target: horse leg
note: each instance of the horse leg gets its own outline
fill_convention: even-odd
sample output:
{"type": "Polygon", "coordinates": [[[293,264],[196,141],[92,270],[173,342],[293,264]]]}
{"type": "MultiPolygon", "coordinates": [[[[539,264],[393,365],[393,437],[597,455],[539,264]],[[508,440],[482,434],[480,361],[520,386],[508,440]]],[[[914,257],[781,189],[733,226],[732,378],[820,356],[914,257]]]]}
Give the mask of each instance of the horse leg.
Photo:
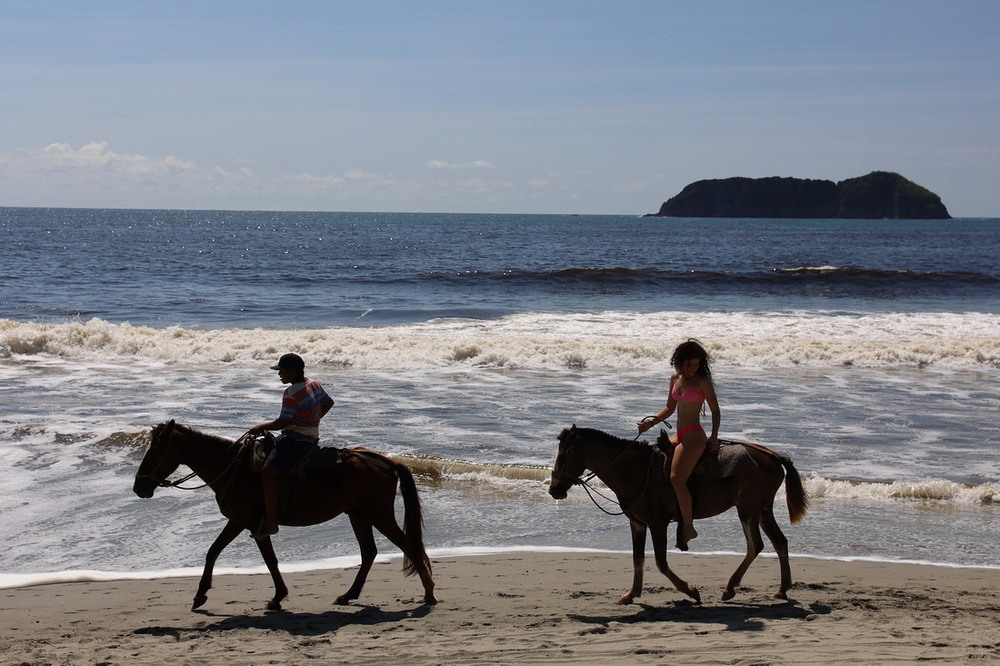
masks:
{"type": "Polygon", "coordinates": [[[759,527],[759,512],[748,516],[749,512],[741,508],[738,512],[746,539],[747,549],[746,555],[729,580],[722,596],[723,601],[731,599],[735,596],[735,590],[752,562],[763,549],[763,544],[759,527]]]}
{"type": "Polygon", "coordinates": [[[775,520],[772,509],[768,507],[761,513],[761,525],[773,546],[779,559],[781,579],[780,588],[774,597],[787,600],[787,592],[792,584],[788,552],[788,541],[775,520]]]}
{"type": "Polygon", "coordinates": [[[427,559],[422,548],[417,548],[417,544],[413,543],[414,537],[405,533],[397,524],[393,514],[375,523],[375,527],[396,546],[401,550],[412,566],[412,570],[404,569],[408,574],[416,572],[421,580],[424,590],[424,602],[430,604],[436,604],[437,600],[434,594],[435,584],[427,564],[427,559]]]}
{"type": "Polygon", "coordinates": [[[278,566],[278,560],[274,550],[270,536],[265,536],[260,538],[254,538],[259,550],[264,560],[266,566],[271,575],[275,588],[275,596],[267,603],[266,610],[276,611],[281,609],[281,601],[287,597],[288,590],[281,576],[278,566]]]}
{"type": "Polygon", "coordinates": [[[206,556],[205,565],[197,593],[194,599],[191,611],[196,610],[207,602],[207,591],[211,588],[214,566],[221,552],[242,532],[244,528],[230,520],[210,547],[206,556]]]}
{"type": "Polygon", "coordinates": [[[633,551],[632,550],[634,572],[632,585],[631,589],[616,602],[623,605],[631,603],[636,597],[641,596],[642,590],[644,570],[645,546],[647,531],[646,526],[633,521],[630,522],[633,551]]]}
{"type": "Polygon", "coordinates": [[[372,524],[358,512],[349,510],[348,515],[361,552],[361,563],[357,574],[349,590],[336,599],[336,604],[347,604],[351,601],[358,598],[378,552],[374,537],[372,524]]]}
{"type": "Polygon", "coordinates": [[[678,576],[669,568],[667,560],[667,523],[650,528],[653,543],[655,560],[658,570],[672,582],[677,590],[686,594],[692,598],[697,602],[701,602],[700,593],[696,587],[689,584],[678,576]]]}

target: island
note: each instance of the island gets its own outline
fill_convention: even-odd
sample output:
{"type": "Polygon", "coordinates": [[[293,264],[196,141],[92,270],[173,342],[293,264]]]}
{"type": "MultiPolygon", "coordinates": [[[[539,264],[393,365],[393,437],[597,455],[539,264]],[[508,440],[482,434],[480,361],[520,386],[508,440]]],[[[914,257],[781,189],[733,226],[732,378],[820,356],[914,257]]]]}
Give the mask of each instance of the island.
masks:
{"type": "Polygon", "coordinates": [[[645,215],[648,217],[773,218],[821,219],[826,218],[853,219],[952,219],[939,196],[896,173],[875,171],[867,175],[838,182],[784,177],[747,178],[738,177],[697,181],[686,186],[680,193],[663,203],[658,213],[645,215]]]}

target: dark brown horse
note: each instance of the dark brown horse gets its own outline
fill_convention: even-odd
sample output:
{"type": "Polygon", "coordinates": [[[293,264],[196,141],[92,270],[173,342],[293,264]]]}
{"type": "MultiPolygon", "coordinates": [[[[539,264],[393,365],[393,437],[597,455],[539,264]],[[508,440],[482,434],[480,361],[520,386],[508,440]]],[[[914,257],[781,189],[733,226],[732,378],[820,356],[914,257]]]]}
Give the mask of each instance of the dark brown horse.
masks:
{"type": "MultiPolygon", "coordinates": [[[[652,536],[656,566],[679,590],[700,602],[700,592],[671,571],[667,562],[667,526],[678,518],[675,496],[663,468],[666,459],[662,452],[644,443],[614,437],[599,430],[573,427],[560,432],[557,458],[553,468],[549,494],[556,499],[563,499],[572,485],[583,483],[580,476],[588,468],[614,492],[631,525],[634,571],[632,588],[617,602],[625,605],[641,595],[647,528],[652,536]]],[[[746,556],[729,580],[722,596],[723,600],[731,599],[745,572],[763,548],[760,530],[762,526],[780,559],[781,583],[776,597],[784,599],[792,583],[788,557],[788,543],[773,516],[774,496],[784,480],[791,524],[802,520],[808,508],[808,496],[790,459],[773,451],[754,445],[735,443],[722,446],[718,454],[691,483],[695,518],[714,516],[735,506],[746,537],[746,556]]]]}
{"type": "MultiPolygon", "coordinates": [[[[418,574],[424,587],[424,603],[436,603],[430,563],[423,544],[421,507],[412,475],[407,467],[379,454],[362,449],[339,450],[320,448],[313,453],[309,463],[295,480],[293,491],[283,490],[279,520],[282,525],[301,526],[319,524],[347,512],[360,547],[362,562],[350,589],[335,600],[341,605],[358,598],[377,553],[373,527],[377,529],[402,551],[405,575],[418,574]],[[402,530],[396,521],[394,507],[398,481],[404,503],[404,525],[402,530]]],[[[171,421],[153,428],[149,447],[138,469],[133,490],[141,498],[151,498],[157,486],[169,486],[165,479],[183,463],[212,488],[221,512],[229,521],[208,550],[204,571],[191,610],[197,609],[206,602],[215,562],[222,551],[244,530],[252,530],[260,520],[263,508],[260,475],[251,466],[251,448],[220,437],[203,434],[171,421]]],[[[270,536],[255,539],[275,585],[275,594],[266,607],[277,611],[288,590],[282,579],[270,536]]]]}

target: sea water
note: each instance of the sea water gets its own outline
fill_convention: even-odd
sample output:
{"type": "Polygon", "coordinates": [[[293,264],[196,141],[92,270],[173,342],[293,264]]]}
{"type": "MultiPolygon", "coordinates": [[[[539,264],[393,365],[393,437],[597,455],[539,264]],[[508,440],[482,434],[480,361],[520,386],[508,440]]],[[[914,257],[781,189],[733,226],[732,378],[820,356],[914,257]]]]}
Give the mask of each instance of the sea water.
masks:
{"type": "MultiPolygon", "coordinates": [[[[796,555],[859,557],[983,566],[1000,566],[1000,221],[689,220],[624,217],[35,209],[0,209],[4,246],[0,259],[0,493],[1,585],[65,577],[159,575],[196,570],[224,521],[209,490],[160,489],[151,501],[134,497],[130,488],[152,426],[170,419],[231,439],[277,414],[283,387],[268,366],[287,350],[299,353],[338,403],[321,425],[323,445],[367,446],[413,464],[424,504],[427,547],[436,554],[555,548],[629,550],[627,520],[601,512],[579,487],[558,503],[546,494],[560,429],[575,423],[632,439],[638,419],[657,412],[665,402],[671,350],[688,336],[700,339],[711,353],[726,438],[759,442],[791,456],[814,500],[805,522],[789,527],[780,491],[778,517],[796,555]]],[[[346,518],[318,526],[282,529],[274,542],[285,569],[356,562],[357,546],[346,518]]],[[[743,532],[733,511],[700,522],[696,552],[743,552],[743,532]]],[[[248,537],[237,541],[221,556],[220,570],[260,570],[259,553],[248,537]]],[[[617,510],[607,489],[603,509],[617,510]]]]}

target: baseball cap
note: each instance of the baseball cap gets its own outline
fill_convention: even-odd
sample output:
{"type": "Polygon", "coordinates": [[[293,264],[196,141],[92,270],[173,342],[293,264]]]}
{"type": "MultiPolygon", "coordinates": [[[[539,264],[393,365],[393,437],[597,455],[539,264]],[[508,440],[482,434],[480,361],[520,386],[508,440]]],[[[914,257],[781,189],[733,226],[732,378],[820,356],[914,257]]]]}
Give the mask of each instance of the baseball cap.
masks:
{"type": "Polygon", "coordinates": [[[304,370],[305,365],[303,360],[299,355],[292,353],[288,353],[281,356],[277,364],[278,365],[271,366],[271,370],[290,369],[304,370]]]}

